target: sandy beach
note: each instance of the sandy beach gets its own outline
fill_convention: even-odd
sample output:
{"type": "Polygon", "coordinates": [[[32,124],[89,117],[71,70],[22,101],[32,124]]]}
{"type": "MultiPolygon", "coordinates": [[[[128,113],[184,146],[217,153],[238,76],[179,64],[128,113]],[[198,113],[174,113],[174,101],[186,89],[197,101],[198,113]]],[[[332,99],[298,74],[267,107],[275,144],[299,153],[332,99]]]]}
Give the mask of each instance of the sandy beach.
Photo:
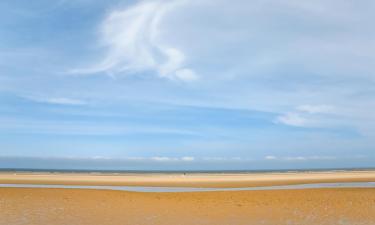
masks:
{"type": "Polygon", "coordinates": [[[243,187],[266,186],[278,185],[297,184],[343,182],[364,182],[375,181],[375,171],[349,171],[335,172],[329,171],[327,172],[301,172],[279,173],[231,173],[224,174],[216,173],[208,174],[204,173],[172,174],[130,174],[102,174],[94,173],[90,174],[86,173],[8,173],[6,172],[0,173],[0,184],[51,184],[74,185],[100,185],[123,186],[143,186],[176,187],[243,187]]]}
{"type": "MultiPolygon", "coordinates": [[[[320,224],[333,225],[337,224],[370,225],[375,224],[375,188],[341,188],[293,190],[241,191],[230,191],[170,193],[147,193],[120,191],[100,190],[37,188],[0,188],[0,225],[41,224],[68,225],[109,224],[167,224],[213,224],[217,225],[226,224],[275,224],[279,225],[288,224],[320,224]]],[[[0,183],[53,184],[138,185],[208,187],[243,187],[249,185],[262,185],[316,182],[333,182],[374,181],[374,172],[334,172],[275,174],[189,174],[184,176],[180,174],[106,175],[71,174],[17,174],[1,173],[0,178],[0,183]]]]}
{"type": "Polygon", "coordinates": [[[218,225],[223,224],[273,224],[277,225],[288,224],[316,224],[329,225],[342,224],[365,225],[375,224],[375,189],[327,189],[305,190],[255,191],[231,192],[183,193],[143,193],[116,191],[89,190],[0,188],[0,225],[13,225],[30,224],[34,225],[47,224],[61,225],[124,224],[134,225],[139,224],[213,224],[218,225]]]}

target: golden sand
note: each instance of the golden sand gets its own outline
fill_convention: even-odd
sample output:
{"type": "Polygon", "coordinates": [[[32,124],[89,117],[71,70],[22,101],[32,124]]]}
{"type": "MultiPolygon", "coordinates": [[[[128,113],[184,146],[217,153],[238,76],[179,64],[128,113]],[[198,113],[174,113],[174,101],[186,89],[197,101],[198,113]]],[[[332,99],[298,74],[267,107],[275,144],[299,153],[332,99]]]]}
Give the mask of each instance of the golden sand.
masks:
{"type": "Polygon", "coordinates": [[[145,224],[176,225],[195,224],[232,225],[269,224],[282,225],[286,224],[307,225],[334,225],[338,224],[349,225],[375,225],[375,189],[320,189],[298,190],[249,191],[227,192],[169,193],[142,193],[119,191],[97,190],[61,189],[0,188],[0,225],[7,225],[31,224],[36,225],[110,225],[130,225],[145,224]]]}
{"type": "MultiPolygon", "coordinates": [[[[45,188],[41,189],[25,188],[0,188],[0,225],[139,225],[155,224],[166,225],[208,224],[219,225],[250,225],[254,224],[291,225],[321,225],[375,225],[375,188],[306,189],[298,190],[227,191],[180,193],[144,193],[104,190],[64,189],[45,188]]],[[[21,174],[15,175],[7,173],[0,174],[0,183],[49,184],[131,185],[210,187],[238,187],[262,185],[299,183],[332,182],[375,181],[374,172],[347,172],[333,173],[262,174],[196,174],[184,176],[180,174],[126,175],[54,174],[21,174]]]]}

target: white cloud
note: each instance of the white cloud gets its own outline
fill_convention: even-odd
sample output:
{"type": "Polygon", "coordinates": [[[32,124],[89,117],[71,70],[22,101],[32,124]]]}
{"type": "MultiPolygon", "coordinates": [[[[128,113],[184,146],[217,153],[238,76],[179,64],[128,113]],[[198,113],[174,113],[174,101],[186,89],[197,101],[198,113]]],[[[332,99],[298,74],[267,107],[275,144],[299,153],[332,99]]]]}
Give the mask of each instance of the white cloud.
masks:
{"type": "Polygon", "coordinates": [[[334,113],[334,107],[329,105],[301,105],[296,107],[294,111],[288,112],[278,116],[275,120],[275,122],[291,126],[300,127],[323,127],[329,125],[324,123],[325,117],[330,114],[334,113]]]}
{"type": "Polygon", "coordinates": [[[280,160],[293,161],[298,161],[315,160],[333,160],[337,159],[337,157],[329,156],[286,156],[288,157],[284,157],[280,158],[280,160]]]}
{"type": "Polygon", "coordinates": [[[253,161],[254,159],[246,157],[204,157],[199,159],[202,159],[200,160],[209,161],[225,161],[223,162],[228,161],[253,161]]]}
{"type": "Polygon", "coordinates": [[[181,160],[184,161],[193,161],[196,159],[194,157],[188,156],[184,156],[186,157],[182,157],[181,160]]]}
{"type": "Polygon", "coordinates": [[[94,156],[90,157],[90,159],[95,160],[111,160],[112,158],[107,156],[103,156],[97,155],[99,156],[94,156]]]}
{"type": "Polygon", "coordinates": [[[288,156],[290,157],[283,157],[282,160],[293,161],[304,161],[308,159],[307,157],[300,156],[296,156],[292,157],[288,156]]]}
{"type": "Polygon", "coordinates": [[[50,104],[65,105],[84,105],[88,103],[84,101],[79,99],[75,99],[62,97],[49,98],[33,97],[24,97],[26,98],[33,101],[37,102],[50,104]]]}
{"type": "Polygon", "coordinates": [[[301,105],[299,106],[295,109],[302,112],[306,112],[311,114],[320,113],[332,113],[333,111],[333,107],[328,105],[301,105]]]}
{"type": "Polygon", "coordinates": [[[160,162],[191,162],[195,160],[195,158],[190,156],[178,157],[171,157],[157,156],[153,156],[155,157],[146,158],[146,160],[148,160],[160,162]]]}
{"type": "Polygon", "coordinates": [[[146,159],[143,157],[127,157],[124,159],[132,161],[142,161],[146,159]]]}
{"type": "Polygon", "coordinates": [[[84,101],[75,99],[65,98],[49,98],[51,99],[46,99],[46,103],[56,104],[69,105],[82,105],[87,104],[84,101]]]}
{"type": "Polygon", "coordinates": [[[195,72],[189,69],[179,69],[181,70],[177,70],[175,73],[176,78],[180,80],[187,81],[194,81],[198,79],[199,77],[195,72]]]}
{"type": "Polygon", "coordinates": [[[141,1],[133,6],[125,9],[112,11],[103,22],[100,29],[101,39],[102,45],[107,48],[107,54],[105,58],[96,65],[81,69],[77,69],[70,71],[73,73],[94,73],[105,72],[114,76],[122,74],[134,74],[142,72],[152,71],[160,77],[166,78],[174,80],[191,81],[196,80],[198,77],[193,70],[185,66],[186,56],[179,48],[170,45],[164,42],[160,37],[162,20],[166,14],[183,6],[187,1],[182,0],[168,1],[141,1]]]}
{"type": "Polygon", "coordinates": [[[155,157],[151,157],[150,160],[155,161],[160,161],[164,162],[169,161],[175,161],[179,159],[175,158],[165,157],[156,156],[155,157]]]}
{"type": "Polygon", "coordinates": [[[288,156],[278,157],[271,155],[267,156],[263,159],[270,160],[287,161],[299,161],[316,160],[333,160],[337,159],[337,157],[329,156],[288,156]]]}
{"type": "Polygon", "coordinates": [[[288,113],[281,115],[277,117],[275,122],[291,126],[302,127],[304,127],[308,125],[309,123],[309,121],[301,115],[298,113],[292,112],[288,112],[288,113]]]}
{"type": "Polygon", "coordinates": [[[273,160],[277,159],[275,156],[271,155],[267,156],[264,158],[267,160],[273,160]]]}

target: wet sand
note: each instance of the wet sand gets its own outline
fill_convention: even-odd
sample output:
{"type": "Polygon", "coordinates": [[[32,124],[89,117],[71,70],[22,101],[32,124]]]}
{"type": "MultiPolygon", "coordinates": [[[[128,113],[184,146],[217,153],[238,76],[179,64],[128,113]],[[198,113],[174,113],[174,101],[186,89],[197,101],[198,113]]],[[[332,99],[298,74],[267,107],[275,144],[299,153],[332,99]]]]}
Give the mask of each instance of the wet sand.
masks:
{"type": "MultiPolygon", "coordinates": [[[[284,190],[228,191],[171,193],[147,193],[109,190],[64,189],[50,188],[12,188],[2,187],[0,191],[0,225],[38,225],[42,224],[63,225],[90,225],[94,224],[107,225],[135,225],[139,224],[182,225],[188,224],[241,225],[257,224],[294,225],[314,224],[331,225],[375,225],[375,188],[340,188],[318,189],[284,190]]],[[[142,174],[110,175],[70,174],[20,174],[0,173],[0,183],[87,185],[167,186],[212,187],[241,187],[263,185],[271,185],[305,183],[344,182],[366,182],[375,181],[374,172],[339,172],[260,174],[191,174],[186,176],[179,174],[142,174]]]]}
{"type": "Polygon", "coordinates": [[[224,225],[233,224],[237,225],[262,224],[270,224],[281,225],[286,224],[311,225],[315,224],[328,225],[371,225],[375,224],[375,189],[352,189],[348,188],[336,189],[281,190],[261,191],[174,193],[146,193],[100,190],[58,189],[0,188],[0,225],[18,225],[25,224],[38,225],[42,224],[65,225],[88,225],[97,224],[104,225],[108,224],[119,225],[155,224],[166,225],[205,224],[224,225]]]}

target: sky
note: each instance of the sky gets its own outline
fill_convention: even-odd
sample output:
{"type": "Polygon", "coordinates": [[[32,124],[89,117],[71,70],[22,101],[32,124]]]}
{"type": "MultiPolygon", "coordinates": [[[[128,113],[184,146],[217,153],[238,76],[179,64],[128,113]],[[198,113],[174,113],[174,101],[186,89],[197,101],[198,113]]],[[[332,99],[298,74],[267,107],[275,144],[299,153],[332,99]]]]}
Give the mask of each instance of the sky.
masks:
{"type": "Polygon", "coordinates": [[[3,0],[0,4],[0,168],[108,169],[144,170],[206,170],[287,169],[369,167],[375,165],[375,32],[373,26],[375,1],[333,0],[301,1],[297,0],[137,0],[110,0],[106,1],[84,0],[37,0],[33,1],[3,0]]]}

